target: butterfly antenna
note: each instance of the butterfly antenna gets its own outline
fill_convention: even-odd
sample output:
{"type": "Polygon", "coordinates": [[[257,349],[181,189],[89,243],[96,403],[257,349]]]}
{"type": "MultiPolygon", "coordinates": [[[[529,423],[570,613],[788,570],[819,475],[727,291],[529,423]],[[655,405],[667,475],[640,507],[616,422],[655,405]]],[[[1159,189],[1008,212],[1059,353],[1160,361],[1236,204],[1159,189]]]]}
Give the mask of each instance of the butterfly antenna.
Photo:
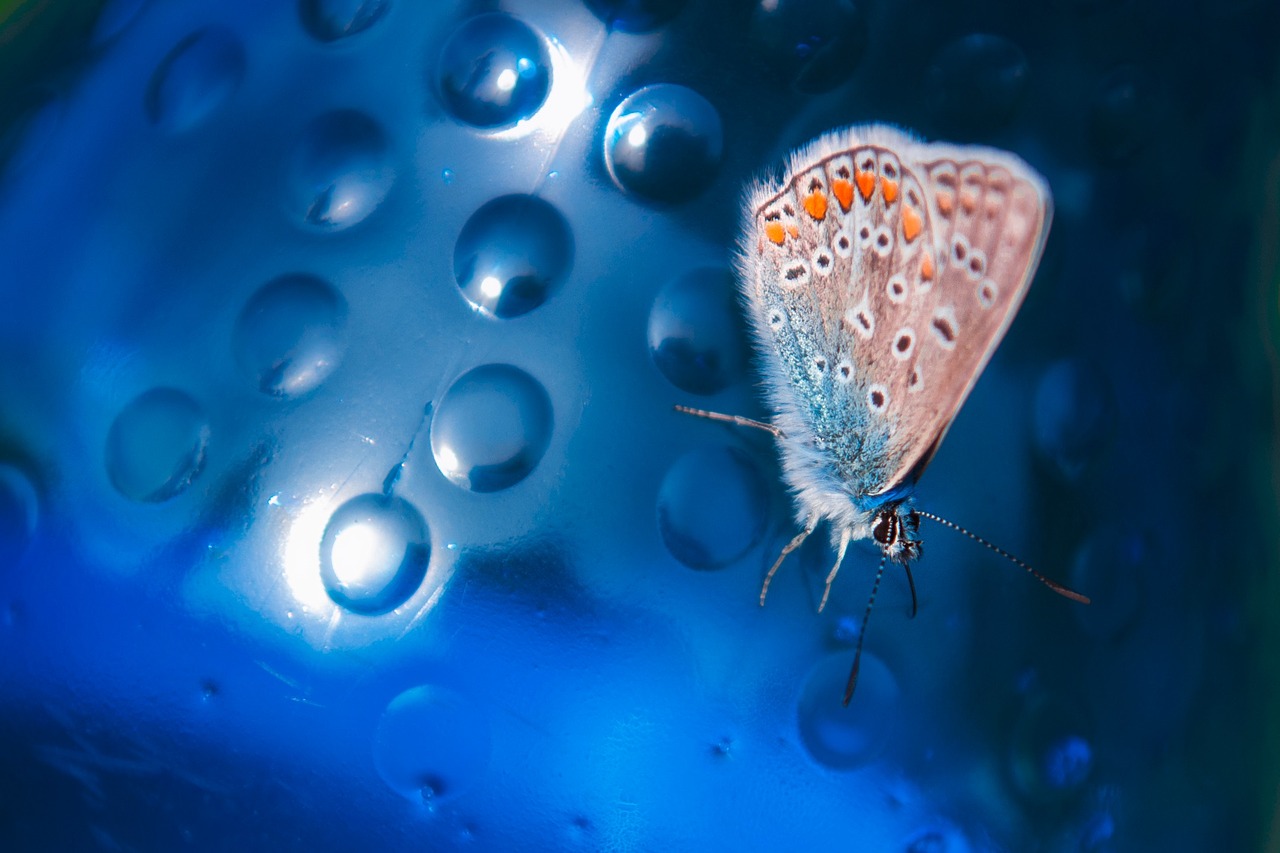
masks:
{"type": "Polygon", "coordinates": [[[695,408],[677,404],[672,407],[678,412],[719,422],[762,430],[768,432],[777,438],[783,438],[784,434],[782,430],[774,425],[736,415],[732,415],[695,408]]]}
{"type": "Polygon", "coordinates": [[[1038,572],[1025,562],[1012,555],[1006,551],[961,526],[928,512],[917,511],[920,516],[941,524],[968,537],[972,540],[984,546],[1022,568],[1047,587],[1059,595],[1083,604],[1090,604],[1091,600],[1086,596],[1061,585],[1038,572]]]}
{"type": "Polygon", "coordinates": [[[866,606],[859,631],[855,654],[843,697],[843,705],[847,708],[853,695],[859,673],[861,652],[869,618],[887,562],[888,554],[884,552],[876,574],[871,593],[866,606]]]}

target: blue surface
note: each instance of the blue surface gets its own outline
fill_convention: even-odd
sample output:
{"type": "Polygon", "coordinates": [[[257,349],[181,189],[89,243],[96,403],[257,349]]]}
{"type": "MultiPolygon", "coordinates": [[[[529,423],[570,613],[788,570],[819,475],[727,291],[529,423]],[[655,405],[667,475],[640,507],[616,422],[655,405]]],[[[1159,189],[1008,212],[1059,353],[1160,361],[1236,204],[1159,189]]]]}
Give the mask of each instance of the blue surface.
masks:
{"type": "Polygon", "coordinates": [[[0,178],[0,846],[6,849],[609,850],[1257,850],[1276,806],[1274,663],[1277,262],[1277,11],[1270,2],[893,4],[827,0],[432,3],[397,0],[201,3],[109,2],[73,67],[6,96],[15,121],[0,178]],[[922,507],[968,527],[1094,598],[1087,609],[1053,595],[992,553],[925,521],[917,619],[901,574],[887,576],[868,630],[858,691],[848,709],[839,702],[877,553],[854,547],[822,615],[814,610],[832,555],[819,535],[784,565],[761,609],[761,576],[794,530],[769,436],[675,414],[674,403],[764,418],[730,270],[743,184],[825,129],[866,121],[893,122],[929,137],[1015,150],[1049,178],[1057,205],[1045,261],[1023,309],[916,491],[922,507]]]}

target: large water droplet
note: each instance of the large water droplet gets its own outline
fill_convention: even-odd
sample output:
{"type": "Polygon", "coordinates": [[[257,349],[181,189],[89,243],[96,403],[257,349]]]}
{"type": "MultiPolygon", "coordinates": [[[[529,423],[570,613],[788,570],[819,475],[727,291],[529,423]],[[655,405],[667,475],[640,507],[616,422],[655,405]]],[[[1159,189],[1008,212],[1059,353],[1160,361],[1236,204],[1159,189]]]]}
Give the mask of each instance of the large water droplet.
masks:
{"type": "Polygon", "coordinates": [[[218,27],[210,27],[187,36],[163,59],[153,74],[147,89],[145,100],[147,112],[152,122],[171,131],[187,130],[202,122],[228,99],[237,88],[244,73],[245,55],[239,39],[228,30],[218,27]]]}
{"type": "Polygon", "coordinates": [[[468,697],[448,688],[426,685],[406,690],[391,701],[378,722],[373,742],[373,757],[380,776],[390,788],[413,800],[427,800],[431,804],[447,800],[471,788],[487,769],[491,755],[491,734],[488,719],[468,697]]]}
{"type": "Polygon", "coordinates": [[[1029,73],[1026,57],[1017,45],[1001,37],[987,34],[972,34],[953,41],[938,53],[926,77],[926,103],[939,127],[944,132],[970,137],[983,135],[1003,126],[1013,117],[1023,98],[1029,73]]]}
{"type": "Polygon", "coordinates": [[[541,305],[566,276],[573,260],[573,239],[567,223],[556,209],[542,199],[525,195],[511,195],[492,200],[479,209],[465,224],[455,246],[454,273],[463,294],[476,308],[495,317],[508,318],[523,314],[541,305]]]}
{"type": "Polygon", "coordinates": [[[1092,532],[1081,544],[1074,557],[1071,574],[1071,584],[1074,589],[1087,590],[1093,602],[1089,607],[1072,608],[1073,615],[1084,630],[1098,639],[1113,639],[1133,625],[1143,606],[1149,578],[1156,579],[1157,561],[1153,553],[1154,545],[1150,537],[1138,531],[1111,526],[1106,526],[1092,532]]]}
{"type": "Polygon", "coordinates": [[[1106,376],[1095,365],[1075,360],[1062,360],[1050,365],[1043,374],[1037,388],[1034,406],[1034,432],[1037,449],[1068,479],[1075,479],[1081,476],[1091,462],[1100,456],[1110,439],[1114,428],[1114,396],[1106,376]]]}
{"type": "Polygon", "coordinates": [[[365,219],[382,202],[395,180],[395,172],[389,161],[389,145],[383,130],[373,119],[356,110],[337,110],[316,118],[305,130],[293,154],[289,169],[289,205],[295,216],[308,225],[325,230],[337,230],[349,227],[365,219]]]}
{"type": "Polygon", "coordinates": [[[426,525],[421,515],[410,503],[396,496],[370,493],[354,498],[341,505],[330,518],[325,528],[320,547],[320,564],[323,583],[331,598],[346,609],[367,614],[385,613],[404,603],[421,585],[429,563],[430,545],[426,525]]]}
{"type": "Polygon", "coordinates": [[[299,0],[299,15],[302,25],[312,36],[321,41],[330,42],[358,34],[373,26],[390,9],[390,0],[299,0]]]}
{"type": "Polygon", "coordinates": [[[685,4],[685,0],[585,0],[585,5],[612,29],[624,32],[635,33],[648,32],[664,24],[674,17],[685,4]]]}
{"type": "Polygon", "coordinates": [[[720,568],[738,559],[758,542],[764,531],[768,504],[766,483],[751,459],[736,448],[707,448],[689,452],[675,462],[665,476],[658,495],[657,516],[660,534],[669,552],[684,565],[699,569],[720,568]]]}
{"type": "Polygon", "coordinates": [[[506,14],[494,12],[480,15],[463,22],[452,34],[442,49],[437,70],[440,93],[446,109],[459,120],[478,127],[489,128],[511,125],[534,114],[546,99],[550,86],[550,63],[543,38],[524,23],[506,14]]]}
{"type": "Polygon", "coordinates": [[[619,188],[653,200],[667,202],[683,201],[695,196],[712,183],[723,156],[723,128],[719,114],[707,100],[692,90],[675,84],[658,84],[638,90],[621,102],[610,117],[604,136],[604,158],[609,173],[619,188]]]}
{"type": "Polygon", "coordinates": [[[19,468],[9,464],[0,463],[0,571],[13,565],[21,558],[36,530],[39,512],[39,503],[36,489],[28,476],[19,468]]]}
{"type": "Polygon", "coordinates": [[[249,300],[239,317],[234,331],[233,346],[239,364],[262,393],[283,397],[299,396],[317,387],[334,369],[341,359],[344,347],[345,300],[329,285],[317,277],[301,273],[279,277],[260,288],[249,300]]]}
{"type": "Polygon", "coordinates": [[[430,437],[434,459],[442,473],[459,486],[478,492],[491,492],[507,488],[525,478],[540,461],[549,443],[552,426],[552,411],[550,401],[543,387],[528,374],[510,365],[494,364],[475,368],[458,379],[443,397],[432,419],[430,437]]]}
{"type": "Polygon", "coordinates": [[[159,502],[173,497],[186,489],[203,468],[210,429],[206,415],[198,403],[185,393],[174,388],[156,388],[141,394],[123,408],[110,427],[105,448],[105,463],[110,480],[121,494],[138,501],[159,502]]]}
{"type": "Polygon", "coordinates": [[[662,374],[677,387],[691,393],[706,395],[715,394],[743,375],[749,356],[746,334],[736,302],[736,285],[732,272],[723,268],[704,268],[691,271],[668,283],[657,296],[649,318],[648,339],[651,355],[662,374]]]}
{"type": "Polygon", "coordinates": [[[897,681],[890,670],[878,657],[863,650],[856,692],[848,708],[841,703],[853,657],[848,652],[827,656],[812,671],[805,685],[799,705],[798,722],[801,739],[811,756],[827,767],[845,769],[861,766],[876,757],[885,744],[892,739],[900,692],[897,681]]]}
{"type": "Polygon", "coordinates": [[[752,40],[781,77],[802,93],[819,93],[829,91],[847,80],[863,56],[868,38],[865,4],[849,0],[760,0],[753,12],[750,31],[752,40]]]}

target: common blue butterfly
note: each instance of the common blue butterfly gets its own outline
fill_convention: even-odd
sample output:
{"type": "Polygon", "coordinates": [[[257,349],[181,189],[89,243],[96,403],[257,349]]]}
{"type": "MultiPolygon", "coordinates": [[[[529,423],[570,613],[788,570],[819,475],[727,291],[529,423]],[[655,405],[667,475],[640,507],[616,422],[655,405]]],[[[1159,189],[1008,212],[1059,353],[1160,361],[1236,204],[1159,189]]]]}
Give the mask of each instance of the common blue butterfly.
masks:
{"type": "Polygon", "coordinates": [[[781,183],[761,182],[749,191],[738,265],[739,281],[769,403],[774,413],[771,424],[679,406],[682,411],[769,430],[776,437],[784,480],[794,496],[799,532],[784,548],[768,572],[761,591],[762,604],[778,566],[825,520],[830,524],[835,558],[818,609],[822,610],[851,540],[872,538],[884,553],[867,607],[844,700],[848,704],[855,685],[866,622],[887,561],[908,567],[922,553],[917,531],[921,516],[957,529],[1021,565],[1056,592],[1087,604],[1089,599],[1063,587],[964,529],[913,507],[910,494],[1023,301],[1039,261],[1051,220],[1052,200],[1046,181],[1018,157],[992,148],[921,142],[885,125],[848,128],[822,136],[793,154],[781,183]]]}

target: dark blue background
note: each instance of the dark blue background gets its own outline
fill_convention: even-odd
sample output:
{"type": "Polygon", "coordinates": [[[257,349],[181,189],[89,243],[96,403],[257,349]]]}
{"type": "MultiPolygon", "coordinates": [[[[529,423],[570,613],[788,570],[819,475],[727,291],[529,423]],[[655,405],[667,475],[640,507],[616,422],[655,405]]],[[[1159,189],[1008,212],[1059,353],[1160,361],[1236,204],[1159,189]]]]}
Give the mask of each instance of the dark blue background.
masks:
{"type": "Polygon", "coordinates": [[[1250,850],[1265,845],[1276,807],[1276,347],[1280,230],[1279,10],[1266,0],[979,2],[509,0],[505,4],[338,0],[206,3],[121,0],[105,4],[23,3],[0,22],[5,125],[0,182],[0,846],[9,849],[821,850],[1250,850]],[[1031,295],[917,490],[920,506],[969,527],[1094,599],[1087,609],[1053,595],[992,553],[927,522],[915,621],[902,576],[888,575],[868,631],[860,689],[847,710],[838,703],[877,554],[865,543],[852,550],[824,613],[814,611],[831,554],[816,540],[781,569],[765,609],[756,605],[761,576],[794,528],[768,437],[674,414],[674,402],[765,418],[729,273],[743,184],[825,129],[871,121],[896,123],[927,138],[1007,147],[1041,170],[1054,190],[1057,217],[1031,295]]]}

